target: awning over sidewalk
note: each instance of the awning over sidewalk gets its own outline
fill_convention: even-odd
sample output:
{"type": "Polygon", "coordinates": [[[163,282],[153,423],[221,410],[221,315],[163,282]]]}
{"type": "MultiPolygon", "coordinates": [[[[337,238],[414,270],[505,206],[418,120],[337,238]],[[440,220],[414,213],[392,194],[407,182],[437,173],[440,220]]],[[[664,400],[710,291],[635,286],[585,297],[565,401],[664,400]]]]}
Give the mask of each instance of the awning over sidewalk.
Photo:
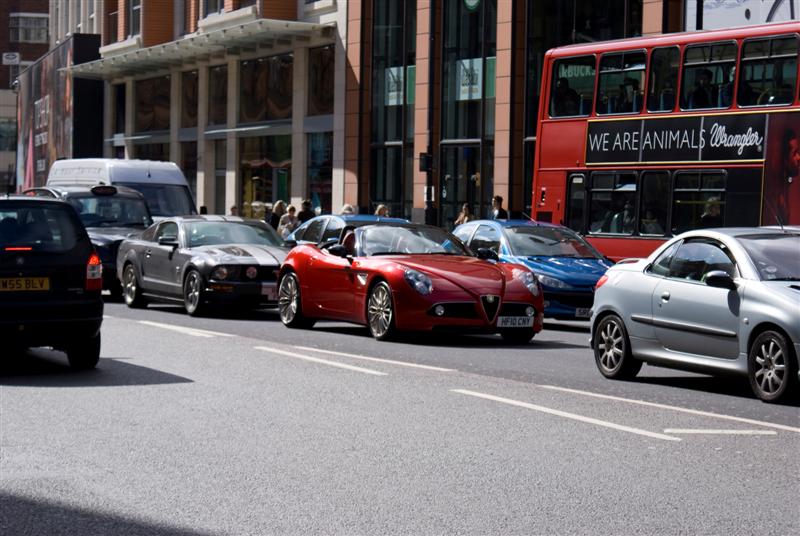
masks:
{"type": "Polygon", "coordinates": [[[166,69],[199,61],[208,60],[226,53],[266,51],[276,46],[289,45],[296,41],[308,41],[316,37],[325,38],[333,36],[334,25],[269,19],[258,19],[247,22],[188,36],[176,41],[123,53],[91,62],[75,65],[67,69],[76,77],[108,80],[124,76],[133,76],[166,69]]]}

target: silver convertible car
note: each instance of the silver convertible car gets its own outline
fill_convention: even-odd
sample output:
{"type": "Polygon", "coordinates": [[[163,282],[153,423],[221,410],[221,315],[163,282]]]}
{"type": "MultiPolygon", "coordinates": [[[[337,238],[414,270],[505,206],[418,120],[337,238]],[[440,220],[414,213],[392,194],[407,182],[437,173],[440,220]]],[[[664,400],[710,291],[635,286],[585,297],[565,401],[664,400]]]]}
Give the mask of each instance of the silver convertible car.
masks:
{"type": "Polygon", "coordinates": [[[664,244],[647,259],[623,261],[609,269],[597,284],[592,317],[591,343],[599,371],[608,378],[633,378],[644,362],[705,373],[730,373],[747,375],[753,391],[761,400],[774,402],[799,393],[798,360],[800,353],[800,229],[730,228],[687,232],[664,244]]]}

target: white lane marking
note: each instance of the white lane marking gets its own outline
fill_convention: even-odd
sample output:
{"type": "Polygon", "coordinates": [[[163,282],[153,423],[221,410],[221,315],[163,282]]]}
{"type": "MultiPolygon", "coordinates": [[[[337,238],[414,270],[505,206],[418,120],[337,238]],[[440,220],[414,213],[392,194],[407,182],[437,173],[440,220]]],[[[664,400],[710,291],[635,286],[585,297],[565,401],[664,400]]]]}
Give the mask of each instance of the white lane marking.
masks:
{"type": "Polygon", "coordinates": [[[745,418],[726,415],[663,404],[619,397],[554,386],[548,385],[536,385],[537,387],[598,398],[617,401],[680,412],[695,415],[720,419],[777,429],[796,433],[800,433],[800,428],[779,424],[766,422],[745,418]]]}
{"type": "Polygon", "coordinates": [[[391,360],[341,352],[326,350],[311,347],[295,346],[294,348],[299,350],[316,352],[321,353],[346,357],[363,360],[408,367],[417,368],[434,371],[445,372],[452,372],[454,369],[443,368],[439,367],[406,362],[391,360]]]}
{"type": "Polygon", "coordinates": [[[255,349],[261,350],[266,352],[280,354],[299,359],[349,370],[366,374],[381,376],[385,376],[388,374],[385,373],[361,367],[358,367],[341,363],[322,359],[277,349],[260,346],[256,346],[255,349]]]}
{"type": "Polygon", "coordinates": [[[664,433],[669,434],[697,434],[720,435],[777,435],[777,432],[773,430],[733,430],[711,429],[664,429],[664,433]]]}
{"type": "Polygon", "coordinates": [[[104,319],[114,319],[116,318],[110,315],[105,315],[104,313],[103,318],[104,319]]]}
{"type": "Polygon", "coordinates": [[[666,441],[682,441],[679,438],[661,434],[597,419],[553,409],[528,403],[462,389],[456,389],[450,391],[457,393],[525,408],[544,413],[595,425],[666,441]]]}
{"type": "Polygon", "coordinates": [[[198,337],[210,338],[215,336],[222,337],[233,337],[234,335],[224,333],[201,329],[162,323],[149,321],[137,321],[141,324],[174,331],[188,335],[198,337]]]}

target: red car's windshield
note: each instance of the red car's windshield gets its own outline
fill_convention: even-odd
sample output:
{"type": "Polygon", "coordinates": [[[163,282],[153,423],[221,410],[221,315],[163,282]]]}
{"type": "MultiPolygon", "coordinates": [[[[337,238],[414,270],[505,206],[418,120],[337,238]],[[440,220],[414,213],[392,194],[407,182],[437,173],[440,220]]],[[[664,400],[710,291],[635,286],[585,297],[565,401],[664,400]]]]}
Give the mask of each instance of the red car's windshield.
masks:
{"type": "Polygon", "coordinates": [[[470,254],[457,238],[445,231],[437,228],[425,226],[370,226],[363,229],[360,239],[360,249],[363,256],[403,254],[441,254],[470,256],[470,254]]]}

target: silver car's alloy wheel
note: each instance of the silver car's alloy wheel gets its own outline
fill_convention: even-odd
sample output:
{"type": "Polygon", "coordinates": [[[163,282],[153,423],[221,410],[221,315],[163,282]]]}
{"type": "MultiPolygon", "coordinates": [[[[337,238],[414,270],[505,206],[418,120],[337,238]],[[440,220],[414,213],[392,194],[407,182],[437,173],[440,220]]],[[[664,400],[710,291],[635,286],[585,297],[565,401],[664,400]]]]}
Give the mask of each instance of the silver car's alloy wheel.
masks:
{"type": "Polygon", "coordinates": [[[278,293],[279,312],[282,322],[287,325],[293,322],[297,314],[299,306],[299,300],[298,283],[296,277],[290,273],[283,277],[281,281],[278,293]]]}
{"type": "Polygon", "coordinates": [[[781,387],[785,380],[786,368],[786,358],[785,354],[775,340],[770,340],[758,346],[755,358],[756,368],[754,375],[762,391],[770,395],[776,393],[781,387]]]}
{"type": "Polygon", "coordinates": [[[370,331],[374,337],[379,339],[384,337],[391,331],[393,316],[393,311],[391,295],[389,286],[382,282],[376,285],[370,294],[368,302],[367,313],[370,331]]]}
{"type": "Polygon", "coordinates": [[[137,290],[137,284],[134,266],[129,264],[125,269],[123,276],[123,286],[124,298],[127,305],[129,305],[135,301],[137,290]]]}
{"type": "Polygon", "coordinates": [[[619,366],[625,352],[625,338],[618,321],[608,321],[601,327],[601,332],[597,334],[598,340],[597,346],[600,353],[600,364],[610,373],[615,371],[619,366]]]}
{"type": "Polygon", "coordinates": [[[774,402],[782,400],[786,397],[800,395],[800,383],[797,376],[797,362],[793,352],[790,340],[780,332],[771,330],[760,333],[751,346],[748,356],[748,376],[753,393],[763,401],[774,402]]]}
{"type": "Polygon", "coordinates": [[[201,301],[202,285],[201,279],[198,273],[192,270],[187,277],[184,289],[184,295],[185,307],[188,313],[192,314],[197,311],[201,301]]]}

